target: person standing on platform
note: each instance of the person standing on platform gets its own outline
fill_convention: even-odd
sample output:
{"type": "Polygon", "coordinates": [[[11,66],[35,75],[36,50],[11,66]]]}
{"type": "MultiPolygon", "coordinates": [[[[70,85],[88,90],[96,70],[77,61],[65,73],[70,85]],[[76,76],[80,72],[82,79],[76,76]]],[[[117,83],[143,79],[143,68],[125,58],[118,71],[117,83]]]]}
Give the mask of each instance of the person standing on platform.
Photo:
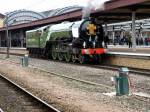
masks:
{"type": "Polygon", "coordinates": [[[109,42],[109,37],[106,35],[104,38],[104,48],[108,48],[108,46],[107,46],[109,42]]]}
{"type": "Polygon", "coordinates": [[[132,39],[131,35],[128,35],[128,42],[129,48],[132,48],[132,39]]]}

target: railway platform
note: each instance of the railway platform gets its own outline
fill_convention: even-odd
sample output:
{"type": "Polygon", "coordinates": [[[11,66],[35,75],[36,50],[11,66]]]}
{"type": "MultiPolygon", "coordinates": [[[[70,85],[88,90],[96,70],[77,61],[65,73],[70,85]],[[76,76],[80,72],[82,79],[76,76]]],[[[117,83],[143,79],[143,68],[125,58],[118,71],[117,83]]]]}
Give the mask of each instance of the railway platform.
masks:
{"type": "MultiPolygon", "coordinates": [[[[10,55],[15,55],[22,56],[26,54],[28,54],[28,52],[26,48],[14,47],[10,47],[9,51],[10,55]]],[[[7,52],[7,47],[0,47],[0,53],[2,54],[6,54],[7,52]]]]}
{"type": "MultiPolygon", "coordinates": [[[[113,46],[115,45],[109,45],[107,51],[106,56],[104,60],[104,64],[110,65],[121,66],[125,66],[127,67],[141,69],[146,70],[150,70],[150,46],[138,46],[134,52],[132,48],[128,48],[127,44],[126,46],[119,45],[113,46]]],[[[11,47],[9,51],[10,53],[10,55],[14,55],[23,56],[26,54],[28,54],[28,52],[26,48],[11,47]]],[[[6,54],[7,52],[7,48],[5,47],[0,47],[0,54],[6,54]]]]}
{"type": "Polygon", "coordinates": [[[128,48],[128,46],[118,46],[120,45],[114,46],[110,45],[107,51],[107,56],[105,57],[110,58],[104,62],[106,63],[104,64],[107,64],[119,66],[125,66],[133,68],[143,69],[150,70],[150,46],[139,46],[136,48],[136,52],[135,50],[134,52],[132,48],[128,48]]]}
{"type": "Polygon", "coordinates": [[[138,46],[136,47],[136,51],[133,51],[133,49],[128,47],[127,45],[119,45],[113,46],[115,45],[109,45],[108,51],[111,52],[123,52],[136,53],[134,54],[139,53],[140,53],[144,55],[145,54],[150,54],[150,46],[138,46]]]}

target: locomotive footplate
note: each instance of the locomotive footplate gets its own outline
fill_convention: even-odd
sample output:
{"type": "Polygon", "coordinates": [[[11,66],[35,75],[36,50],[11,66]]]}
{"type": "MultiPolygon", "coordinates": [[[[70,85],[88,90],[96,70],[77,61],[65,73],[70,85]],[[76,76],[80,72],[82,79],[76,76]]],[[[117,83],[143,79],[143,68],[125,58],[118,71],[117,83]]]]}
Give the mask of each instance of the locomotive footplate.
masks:
{"type": "Polygon", "coordinates": [[[86,55],[84,54],[89,55],[100,54],[104,54],[106,50],[103,48],[90,48],[86,49],[82,49],[82,55],[86,55]]]}

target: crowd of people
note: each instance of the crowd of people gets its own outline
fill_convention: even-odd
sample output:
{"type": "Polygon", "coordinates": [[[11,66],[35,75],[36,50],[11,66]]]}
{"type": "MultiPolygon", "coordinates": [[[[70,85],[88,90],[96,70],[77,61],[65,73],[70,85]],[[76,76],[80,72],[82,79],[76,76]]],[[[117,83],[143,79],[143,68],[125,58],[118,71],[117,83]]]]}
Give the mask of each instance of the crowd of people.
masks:
{"type": "MultiPolygon", "coordinates": [[[[109,43],[110,46],[111,44],[116,45],[128,45],[130,49],[131,47],[132,49],[132,36],[130,35],[123,36],[122,38],[119,36],[115,36],[114,41],[111,37],[111,40],[108,35],[105,35],[104,40],[104,48],[107,48],[109,43]]],[[[142,37],[136,36],[136,45],[140,46],[144,45],[142,46],[146,46],[150,45],[150,37],[142,37]]],[[[11,41],[11,45],[14,47],[21,47],[21,40],[19,39],[12,39],[11,41]]],[[[1,40],[1,47],[6,47],[7,45],[7,41],[5,40],[1,40]]],[[[23,43],[24,48],[25,47],[25,43],[23,43]]]]}
{"type": "MultiPolygon", "coordinates": [[[[11,42],[11,46],[14,47],[21,47],[21,39],[12,39],[11,42]]],[[[1,47],[6,47],[7,45],[7,40],[5,39],[6,40],[1,40],[1,44],[0,42],[1,47]]],[[[25,47],[25,43],[23,43],[23,47],[25,47]]]]}
{"type": "MultiPolygon", "coordinates": [[[[130,49],[132,46],[132,36],[130,35],[125,35],[127,36],[123,36],[122,38],[119,36],[115,36],[114,40],[110,39],[109,40],[109,44],[118,45],[128,45],[130,49]]],[[[139,36],[135,37],[136,39],[136,45],[141,46],[143,45],[146,46],[150,45],[150,37],[140,37],[139,36]]]]}

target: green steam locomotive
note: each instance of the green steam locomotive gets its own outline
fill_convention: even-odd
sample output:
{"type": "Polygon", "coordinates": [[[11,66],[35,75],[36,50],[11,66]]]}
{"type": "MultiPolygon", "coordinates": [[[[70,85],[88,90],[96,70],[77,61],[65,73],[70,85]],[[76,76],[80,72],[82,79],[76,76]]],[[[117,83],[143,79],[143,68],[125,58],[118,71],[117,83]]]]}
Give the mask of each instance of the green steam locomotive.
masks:
{"type": "Polygon", "coordinates": [[[104,38],[104,33],[102,25],[96,22],[95,19],[85,19],[87,20],[83,20],[74,22],[63,22],[59,24],[50,25],[39,28],[32,30],[26,32],[26,45],[30,55],[51,58],[55,60],[57,59],[60,60],[64,60],[68,62],[71,61],[75,62],[78,61],[81,63],[89,62],[94,61],[99,62],[101,58],[101,55],[105,53],[105,49],[102,47],[102,43],[104,38]]]}

